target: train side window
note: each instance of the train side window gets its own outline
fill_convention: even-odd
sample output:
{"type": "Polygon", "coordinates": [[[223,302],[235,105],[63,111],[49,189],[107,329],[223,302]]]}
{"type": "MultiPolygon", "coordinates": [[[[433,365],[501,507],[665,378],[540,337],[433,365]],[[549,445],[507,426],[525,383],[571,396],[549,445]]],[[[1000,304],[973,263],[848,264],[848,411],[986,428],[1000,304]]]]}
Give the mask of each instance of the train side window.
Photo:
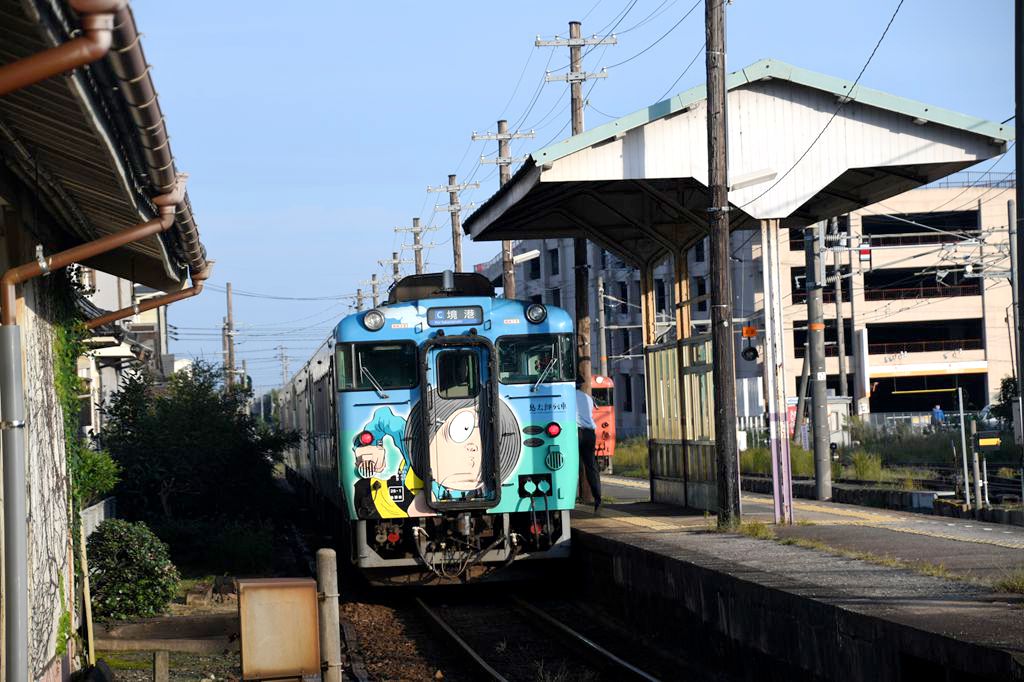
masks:
{"type": "Polygon", "coordinates": [[[592,388],[592,397],[596,407],[605,407],[614,405],[614,401],[612,389],[606,388],[592,388]]]}
{"type": "Polygon", "coordinates": [[[444,399],[456,399],[475,398],[480,392],[479,356],[476,352],[469,350],[447,351],[438,354],[436,362],[437,390],[440,397],[444,399]]]}
{"type": "Polygon", "coordinates": [[[411,342],[337,344],[337,361],[338,391],[350,390],[371,391],[377,388],[386,389],[412,388],[418,384],[418,357],[416,344],[411,342]]]}
{"type": "Polygon", "coordinates": [[[337,386],[338,390],[346,390],[352,388],[352,348],[350,344],[342,344],[338,343],[336,349],[336,362],[337,386]]]}

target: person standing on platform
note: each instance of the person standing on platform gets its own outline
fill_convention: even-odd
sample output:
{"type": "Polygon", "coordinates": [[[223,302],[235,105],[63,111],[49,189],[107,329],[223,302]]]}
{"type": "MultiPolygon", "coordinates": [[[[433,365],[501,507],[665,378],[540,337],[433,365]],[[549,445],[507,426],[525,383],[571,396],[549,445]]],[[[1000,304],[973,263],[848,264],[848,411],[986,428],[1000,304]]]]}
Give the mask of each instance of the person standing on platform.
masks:
{"type": "Polygon", "coordinates": [[[932,425],[937,431],[943,428],[945,424],[945,415],[940,405],[936,404],[932,411],[932,415],[931,419],[932,425]]]}
{"type": "Polygon", "coordinates": [[[579,456],[588,482],[594,498],[594,510],[597,511],[601,504],[601,483],[595,455],[596,439],[596,426],[593,419],[594,402],[591,396],[581,390],[584,382],[581,378],[577,378],[576,385],[576,400],[579,456]]]}

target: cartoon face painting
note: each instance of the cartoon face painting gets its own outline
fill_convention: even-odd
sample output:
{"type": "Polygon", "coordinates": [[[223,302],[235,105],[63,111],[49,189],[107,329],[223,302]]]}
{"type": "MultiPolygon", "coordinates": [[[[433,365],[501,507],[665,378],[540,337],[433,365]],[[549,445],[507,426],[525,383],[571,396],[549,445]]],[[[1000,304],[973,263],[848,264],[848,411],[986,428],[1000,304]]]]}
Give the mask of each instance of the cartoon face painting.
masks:
{"type": "Polygon", "coordinates": [[[502,481],[515,468],[521,451],[520,428],[512,410],[501,400],[498,405],[501,437],[496,463],[493,454],[488,461],[484,445],[487,437],[481,425],[479,400],[473,399],[443,399],[433,390],[427,401],[432,407],[429,421],[424,418],[422,400],[414,404],[408,416],[397,414],[391,406],[377,408],[353,439],[351,447],[352,460],[357,478],[353,492],[357,512],[361,518],[387,518],[430,515],[437,513],[427,505],[427,495],[435,502],[456,501],[470,499],[493,499],[497,493],[494,474],[502,481]],[[428,490],[423,480],[428,472],[433,480],[428,490]]]}
{"type": "Polygon", "coordinates": [[[480,489],[483,484],[483,468],[482,445],[477,410],[471,406],[458,410],[449,416],[432,435],[429,443],[430,461],[433,478],[441,486],[450,490],[469,491],[480,489]]]}

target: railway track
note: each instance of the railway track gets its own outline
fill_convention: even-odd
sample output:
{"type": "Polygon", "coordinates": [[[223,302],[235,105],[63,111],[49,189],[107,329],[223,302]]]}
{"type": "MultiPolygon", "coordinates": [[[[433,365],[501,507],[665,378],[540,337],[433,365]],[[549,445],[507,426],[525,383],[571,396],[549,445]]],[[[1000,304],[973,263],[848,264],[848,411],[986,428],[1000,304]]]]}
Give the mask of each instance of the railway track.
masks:
{"type": "Polygon", "coordinates": [[[503,682],[543,679],[576,680],[640,680],[655,682],[658,678],[625,660],[593,640],[531,604],[514,597],[502,601],[486,603],[462,603],[452,606],[432,605],[420,597],[415,599],[416,605],[426,619],[447,642],[474,669],[475,679],[488,679],[503,682]]]}

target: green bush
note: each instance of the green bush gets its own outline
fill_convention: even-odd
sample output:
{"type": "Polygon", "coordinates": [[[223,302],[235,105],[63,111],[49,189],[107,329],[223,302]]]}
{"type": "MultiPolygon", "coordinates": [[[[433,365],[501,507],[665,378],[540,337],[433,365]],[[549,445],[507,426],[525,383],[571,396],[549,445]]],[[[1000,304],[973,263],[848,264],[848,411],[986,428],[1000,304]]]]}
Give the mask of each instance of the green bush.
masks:
{"type": "MultiPolygon", "coordinates": [[[[771,454],[770,449],[762,447],[748,449],[740,453],[740,464],[742,473],[763,475],[768,477],[771,473],[771,454]]],[[[791,474],[795,477],[814,477],[814,468],[813,453],[802,448],[794,443],[790,443],[791,474]]]]}
{"type": "Polygon", "coordinates": [[[854,473],[855,478],[862,481],[878,481],[882,480],[882,462],[879,456],[869,454],[863,451],[855,451],[852,456],[851,463],[854,473]]]}
{"type": "Polygon", "coordinates": [[[617,442],[613,460],[613,469],[615,474],[623,476],[639,478],[647,478],[649,474],[649,453],[646,438],[639,437],[627,439],[617,442]]]}
{"type": "Polygon", "coordinates": [[[178,570],[170,561],[167,546],[142,522],[132,522],[116,519],[108,519],[100,524],[88,541],[93,612],[99,619],[118,619],[153,616],[162,613],[175,595],[179,580],[178,570]]]}

